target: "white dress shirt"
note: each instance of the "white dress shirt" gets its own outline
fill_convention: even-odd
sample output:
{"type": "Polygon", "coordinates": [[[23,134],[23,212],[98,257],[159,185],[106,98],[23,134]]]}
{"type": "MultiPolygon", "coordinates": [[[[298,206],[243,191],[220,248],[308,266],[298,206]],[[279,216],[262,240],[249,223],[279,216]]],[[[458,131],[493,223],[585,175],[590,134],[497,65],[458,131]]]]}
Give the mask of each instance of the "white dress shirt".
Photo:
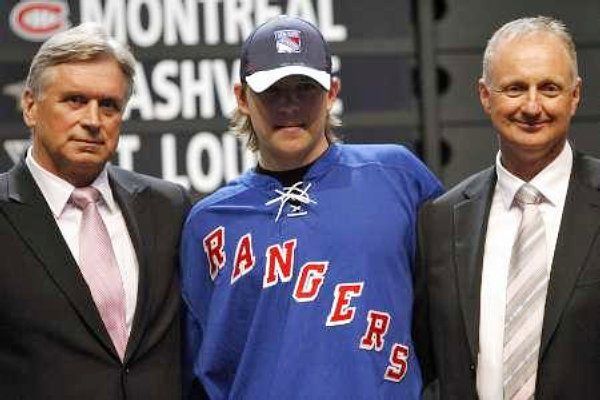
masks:
{"type": "MultiPolygon", "coordinates": [[[[517,191],[525,182],[508,171],[501,165],[501,156],[500,151],[496,158],[497,181],[494,192],[488,221],[484,252],[480,300],[479,349],[477,372],[477,389],[480,400],[503,400],[503,344],[507,278],[511,253],[521,218],[521,211],[517,206],[513,206],[513,198],[517,191]]],[[[547,252],[546,266],[550,272],[567,192],[573,159],[572,150],[567,141],[561,153],[529,182],[533,186],[544,196],[545,200],[539,207],[546,230],[547,252]]]]}
{"type": "MultiPolygon", "coordinates": [[[[137,258],[125,221],[118,203],[114,200],[108,179],[107,171],[105,167],[91,185],[99,191],[102,199],[98,204],[99,211],[108,231],[119,268],[124,288],[126,304],[126,325],[128,333],[130,333],[137,300],[139,269],[137,258]]],[[[33,157],[29,147],[25,161],[36,183],[40,189],[75,260],[79,261],[79,228],[82,215],[82,210],[69,202],[70,196],[75,187],[66,181],[44,169],[33,157]]]]}

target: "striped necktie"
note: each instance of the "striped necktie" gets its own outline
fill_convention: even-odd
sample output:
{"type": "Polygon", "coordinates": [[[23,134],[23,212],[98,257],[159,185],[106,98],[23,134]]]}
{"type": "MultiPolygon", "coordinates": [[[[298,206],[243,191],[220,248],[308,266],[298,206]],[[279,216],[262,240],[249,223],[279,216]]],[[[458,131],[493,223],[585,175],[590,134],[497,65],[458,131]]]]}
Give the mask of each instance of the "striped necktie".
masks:
{"type": "Polygon", "coordinates": [[[93,299],[110,337],[121,360],[123,360],[128,338],[125,322],[125,295],[120,272],[118,266],[110,238],[106,227],[100,215],[96,204],[101,194],[93,187],[75,188],[70,198],[73,204],[82,210],[79,239],[79,264],[80,270],[90,290],[93,299]]]}
{"type": "Polygon", "coordinates": [[[549,276],[546,259],[546,236],[544,223],[538,205],[543,202],[543,197],[532,185],[524,184],[515,195],[514,202],[522,211],[522,218],[512,252],[508,274],[506,298],[506,312],[505,317],[503,359],[504,399],[517,400],[534,399],[542,324],[549,276]]]}

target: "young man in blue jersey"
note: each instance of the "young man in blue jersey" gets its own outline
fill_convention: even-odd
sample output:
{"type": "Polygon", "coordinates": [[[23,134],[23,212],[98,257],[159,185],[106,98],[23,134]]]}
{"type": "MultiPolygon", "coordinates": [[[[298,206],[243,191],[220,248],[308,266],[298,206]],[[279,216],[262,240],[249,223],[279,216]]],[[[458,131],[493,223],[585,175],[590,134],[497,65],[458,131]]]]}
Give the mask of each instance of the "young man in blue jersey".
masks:
{"type": "Polygon", "coordinates": [[[210,399],[419,399],[421,388],[421,373],[414,353],[411,331],[413,293],[412,284],[416,212],[422,202],[440,193],[440,183],[414,155],[398,145],[338,145],[331,129],[336,123],[330,112],[340,88],[340,81],[332,77],[329,47],[316,27],[296,17],[279,16],[258,27],[244,43],[241,56],[241,83],[234,88],[239,106],[232,123],[239,132],[248,136],[249,147],[258,153],[258,166],[197,204],[190,215],[182,236],[183,291],[187,320],[187,374],[201,381],[210,399]]]}

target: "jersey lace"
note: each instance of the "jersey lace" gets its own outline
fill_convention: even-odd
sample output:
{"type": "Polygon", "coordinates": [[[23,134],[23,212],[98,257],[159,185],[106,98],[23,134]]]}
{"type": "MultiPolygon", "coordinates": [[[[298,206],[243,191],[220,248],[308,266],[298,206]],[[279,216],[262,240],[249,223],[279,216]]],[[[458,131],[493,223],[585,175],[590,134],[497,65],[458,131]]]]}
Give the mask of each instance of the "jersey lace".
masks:
{"type": "Polygon", "coordinates": [[[308,191],[313,184],[309,183],[303,188],[304,183],[301,181],[297,181],[294,185],[280,189],[275,189],[276,197],[266,202],[265,205],[269,206],[273,204],[279,203],[278,211],[275,220],[276,223],[281,216],[287,203],[289,206],[289,211],[287,211],[286,216],[291,217],[296,217],[306,215],[308,211],[303,207],[311,203],[316,204],[317,202],[310,198],[308,191]]]}

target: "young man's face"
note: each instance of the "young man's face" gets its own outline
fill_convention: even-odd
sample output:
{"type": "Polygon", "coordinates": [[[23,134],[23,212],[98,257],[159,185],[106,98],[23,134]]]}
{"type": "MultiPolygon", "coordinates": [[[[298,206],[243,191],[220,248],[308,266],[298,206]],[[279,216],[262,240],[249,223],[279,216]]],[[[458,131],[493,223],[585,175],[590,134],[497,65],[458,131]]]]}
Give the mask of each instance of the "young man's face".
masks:
{"type": "Polygon", "coordinates": [[[325,133],[328,114],[337,96],[339,89],[339,81],[332,80],[330,91],[325,91],[316,81],[304,76],[294,75],[282,79],[261,93],[255,93],[249,87],[244,91],[240,85],[236,86],[236,94],[240,111],[249,116],[257,137],[260,164],[264,168],[271,170],[286,170],[300,167],[308,164],[316,159],[326,150],[328,145],[325,133]]]}
{"type": "Polygon", "coordinates": [[[97,60],[59,64],[48,68],[44,73],[42,79],[42,92],[36,96],[30,91],[24,92],[22,100],[24,120],[33,133],[33,145],[32,152],[36,161],[48,171],[78,186],[87,180],[94,179],[114,153],[117,147],[123,111],[126,101],[127,81],[116,59],[102,58],[97,60]]]}

